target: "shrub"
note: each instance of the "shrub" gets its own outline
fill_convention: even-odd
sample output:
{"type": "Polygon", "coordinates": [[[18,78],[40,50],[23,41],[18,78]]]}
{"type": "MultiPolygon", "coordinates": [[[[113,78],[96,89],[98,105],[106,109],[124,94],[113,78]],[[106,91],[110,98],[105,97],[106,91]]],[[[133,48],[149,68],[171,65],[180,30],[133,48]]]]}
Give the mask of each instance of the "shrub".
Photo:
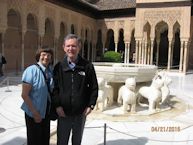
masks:
{"type": "Polygon", "coordinates": [[[108,62],[122,62],[121,55],[120,53],[113,51],[108,51],[104,53],[103,57],[103,61],[108,62]]]}

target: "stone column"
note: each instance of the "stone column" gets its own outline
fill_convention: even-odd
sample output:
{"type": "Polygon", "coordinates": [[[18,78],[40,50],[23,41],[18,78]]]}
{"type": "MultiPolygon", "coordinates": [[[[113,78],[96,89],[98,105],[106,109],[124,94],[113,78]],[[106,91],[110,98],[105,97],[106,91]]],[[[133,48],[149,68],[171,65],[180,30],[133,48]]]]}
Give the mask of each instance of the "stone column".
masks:
{"type": "Polygon", "coordinates": [[[118,48],[117,45],[118,47],[118,42],[115,42],[115,51],[116,53],[118,48]]]}
{"type": "Polygon", "coordinates": [[[145,50],[145,41],[142,41],[141,49],[142,47],[141,54],[141,64],[144,64],[144,60],[145,50]]]}
{"type": "Polygon", "coordinates": [[[173,40],[169,39],[169,44],[168,48],[169,46],[168,53],[168,59],[167,70],[170,70],[171,66],[171,43],[172,45],[171,41],[173,40]]]}
{"type": "Polygon", "coordinates": [[[138,64],[138,58],[139,46],[139,40],[136,40],[136,44],[135,57],[135,64],[138,64]]]}
{"type": "Polygon", "coordinates": [[[96,43],[97,42],[93,41],[92,46],[92,61],[93,63],[96,59],[96,43]]]}
{"type": "Polygon", "coordinates": [[[127,45],[127,59],[126,63],[129,63],[130,57],[130,42],[128,42],[127,45]]]}
{"type": "Polygon", "coordinates": [[[150,57],[151,49],[150,51],[150,46],[147,42],[147,64],[150,64],[150,57]]]}
{"type": "Polygon", "coordinates": [[[188,50],[188,41],[185,41],[184,46],[184,55],[183,68],[183,73],[186,73],[187,69],[187,60],[188,56],[187,58],[188,52],[187,54],[188,50]]]}
{"type": "Polygon", "coordinates": [[[91,49],[90,46],[90,40],[88,40],[88,45],[87,45],[88,47],[87,51],[88,49],[87,55],[87,59],[90,60],[90,53],[93,53],[89,50],[91,49]]]}
{"type": "Polygon", "coordinates": [[[124,63],[128,62],[127,61],[127,56],[128,50],[127,52],[128,47],[127,49],[128,45],[127,47],[128,43],[125,43],[125,48],[124,59],[124,63]]]}
{"type": "Polygon", "coordinates": [[[2,33],[1,32],[1,37],[2,47],[1,45],[2,49],[2,54],[4,57],[5,50],[5,46],[4,43],[5,45],[4,38],[5,36],[4,35],[6,34],[2,33]]]}
{"type": "Polygon", "coordinates": [[[43,43],[43,36],[41,35],[39,35],[38,44],[38,49],[42,47],[43,43]]]}
{"type": "Polygon", "coordinates": [[[156,60],[156,64],[158,67],[159,55],[159,48],[160,40],[157,40],[157,49],[156,60]]]}
{"type": "Polygon", "coordinates": [[[152,66],[153,62],[153,44],[154,40],[155,39],[151,38],[151,49],[150,53],[151,51],[150,56],[150,63],[152,66]]]}
{"type": "MultiPolygon", "coordinates": [[[[1,40],[2,44],[1,45],[2,49],[1,54],[2,52],[2,55],[6,57],[5,54],[5,44],[4,40],[5,36],[5,33],[1,33],[1,40]]],[[[2,70],[3,68],[3,72],[4,72],[5,66],[4,64],[2,70]]]]}
{"type": "Polygon", "coordinates": [[[104,54],[105,50],[105,39],[103,39],[102,42],[103,47],[102,48],[102,54],[104,54]]]}
{"type": "Polygon", "coordinates": [[[25,53],[24,51],[25,51],[24,45],[24,41],[25,31],[22,31],[21,40],[22,45],[21,43],[21,45],[22,49],[21,47],[22,51],[21,49],[22,54],[21,55],[22,59],[21,66],[21,70],[25,70],[24,69],[25,55],[24,57],[25,53]]]}
{"type": "Polygon", "coordinates": [[[147,64],[147,48],[148,50],[147,44],[147,40],[145,43],[144,50],[145,48],[144,53],[145,53],[144,56],[144,64],[147,64]]]}
{"type": "Polygon", "coordinates": [[[84,56],[84,43],[85,41],[83,36],[81,39],[82,43],[81,48],[81,54],[79,55],[84,56]]]}
{"type": "Polygon", "coordinates": [[[138,62],[140,65],[142,62],[142,41],[140,39],[139,44],[139,49],[138,62]]]}
{"type": "Polygon", "coordinates": [[[54,62],[56,63],[58,60],[57,56],[58,52],[58,38],[55,38],[54,41],[54,51],[53,49],[54,53],[54,62]]]}
{"type": "Polygon", "coordinates": [[[183,64],[184,54],[184,41],[181,40],[180,53],[180,61],[179,68],[179,72],[182,72],[183,68],[183,64]]]}
{"type": "Polygon", "coordinates": [[[130,57],[129,59],[130,52],[130,47],[129,49],[130,43],[131,42],[126,42],[125,45],[126,45],[125,50],[124,63],[129,63],[129,62],[130,57]]]}
{"type": "Polygon", "coordinates": [[[174,41],[172,41],[171,46],[171,66],[173,69],[173,59],[174,47],[174,41]]]}

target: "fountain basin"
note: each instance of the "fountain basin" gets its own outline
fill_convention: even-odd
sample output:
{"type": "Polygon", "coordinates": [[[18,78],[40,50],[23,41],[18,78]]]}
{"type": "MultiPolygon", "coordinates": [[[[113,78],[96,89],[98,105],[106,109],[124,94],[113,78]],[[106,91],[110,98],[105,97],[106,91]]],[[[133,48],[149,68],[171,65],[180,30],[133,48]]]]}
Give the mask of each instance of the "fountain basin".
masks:
{"type": "Polygon", "coordinates": [[[151,81],[153,77],[154,77],[157,70],[157,66],[153,65],[135,64],[117,63],[98,62],[96,62],[94,63],[94,65],[97,77],[101,77],[105,78],[107,82],[119,83],[123,83],[129,77],[134,77],[136,78],[136,82],[146,82],[151,81]]]}

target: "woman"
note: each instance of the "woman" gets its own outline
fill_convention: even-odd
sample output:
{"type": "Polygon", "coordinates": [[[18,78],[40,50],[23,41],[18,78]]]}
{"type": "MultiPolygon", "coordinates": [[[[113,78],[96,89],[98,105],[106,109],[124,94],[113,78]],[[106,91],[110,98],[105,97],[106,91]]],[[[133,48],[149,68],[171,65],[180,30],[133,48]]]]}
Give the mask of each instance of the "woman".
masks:
{"type": "Polygon", "coordinates": [[[37,64],[32,65],[26,68],[27,69],[23,72],[22,81],[22,93],[21,95],[24,101],[24,102],[21,107],[24,111],[25,113],[25,117],[27,132],[27,144],[30,145],[49,145],[50,131],[50,123],[49,114],[51,99],[49,93],[49,89],[52,89],[53,83],[51,66],[53,62],[53,52],[51,49],[47,48],[45,49],[38,49],[36,53],[36,58],[37,64]]]}

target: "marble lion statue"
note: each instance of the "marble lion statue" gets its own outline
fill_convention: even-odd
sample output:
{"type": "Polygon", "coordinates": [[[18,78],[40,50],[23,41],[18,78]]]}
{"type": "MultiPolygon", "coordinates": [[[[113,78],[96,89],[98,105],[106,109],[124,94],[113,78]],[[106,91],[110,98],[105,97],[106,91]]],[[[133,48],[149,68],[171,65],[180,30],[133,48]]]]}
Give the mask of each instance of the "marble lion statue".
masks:
{"type": "Polygon", "coordinates": [[[171,79],[164,73],[166,72],[160,71],[162,72],[158,72],[153,79],[151,85],[149,86],[144,86],[139,89],[138,94],[138,99],[137,99],[140,106],[147,106],[147,105],[140,102],[140,98],[143,97],[147,99],[149,103],[149,110],[150,112],[154,112],[157,110],[155,109],[160,109],[160,104],[164,103],[167,100],[170,93],[168,85],[171,83],[171,79]]]}
{"type": "Polygon", "coordinates": [[[130,112],[135,112],[136,110],[136,95],[135,90],[136,86],[136,82],[135,78],[127,78],[125,81],[125,85],[120,88],[118,92],[118,97],[117,101],[118,103],[123,105],[122,108],[123,106],[123,111],[126,113],[129,109],[127,108],[130,108],[130,112]]]}
{"type": "Polygon", "coordinates": [[[113,90],[112,86],[108,85],[104,78],[100,77],[97,78],[97,79],[99,87],[98,96],[96,106],[96,108],[94,109],[98,110],[99,108],[99,104],[101,104],[101,111],[102,111],[108,106],[112,105],[113,103],[113,90]]]}

